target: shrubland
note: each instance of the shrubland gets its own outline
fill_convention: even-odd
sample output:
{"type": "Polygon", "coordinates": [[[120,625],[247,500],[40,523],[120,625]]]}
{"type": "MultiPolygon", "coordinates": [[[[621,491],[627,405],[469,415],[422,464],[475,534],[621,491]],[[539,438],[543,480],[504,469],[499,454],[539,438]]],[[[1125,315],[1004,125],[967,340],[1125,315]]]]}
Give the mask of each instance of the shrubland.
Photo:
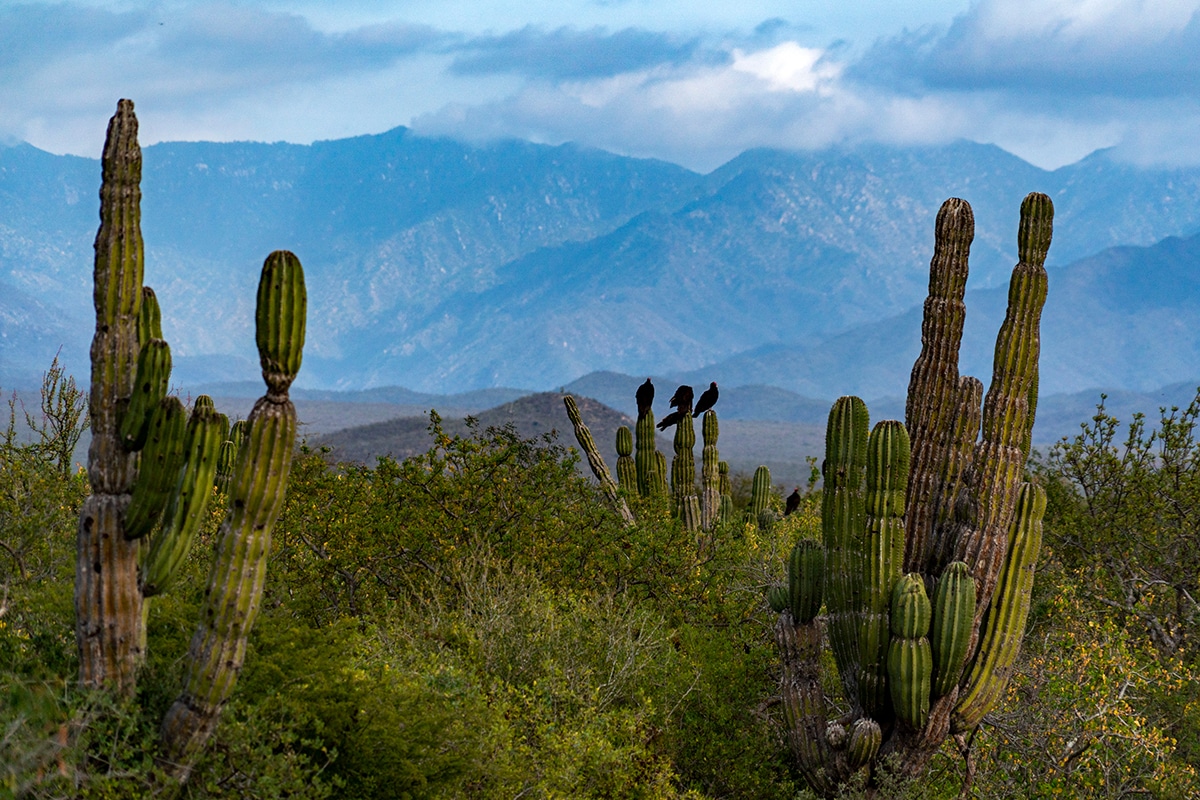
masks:
{"type": "MultiPolygon", "coordinates": [[[[662,499],[629,497],[638,523],[628,528],[578,469],[578,455],[552,438],[523,439],[510,428],[469,428],[466,436],[449,436],[433,414],[428,453],[400,462],[385,458],[370,466],[333,463],[329,454],[300,448],[274,536],[262,609],[232,701],[180,797],[525,797],[768,798],[810,796],[789,761],[778,699],[779,668],[763,589],[781,579],[784,559],[796,540],[819,536],[819,489],[810,490],[798,512],[766,528],[736,520],[708,532],[686,531],[662,499]]],[[[923,778],[842,790],[895,797],[1196,796],[1200,738],[1200,691],[1195,654],[1195,527],[1190,523],[1200,479],[1193,408],[1168,412],[1152,431],[1136,419],[1125,442],[1114,439],[1119,423],[1102,414],[1037,462],[1036,477],[1049,491],[1045,545],[1021,657],[1004,700],[969,738],[941,749],[923,778]]],[[[78,687],[72,596],[75,529],[87,479],[63,463],[50,401],[33,419],[33,439],[18,440],[13,423],[0,445],[0,687],[0,792],[19,797],[140,797],[168,786],[156,765],[158,722],[178,691],[189,630],[199,610],[219,519],[208,519],[174,589],[150,605],[147,656],[134,699],[78,687]]],[[[59,373],[49,381],[49,400],[75,390],[59,373]]]]}

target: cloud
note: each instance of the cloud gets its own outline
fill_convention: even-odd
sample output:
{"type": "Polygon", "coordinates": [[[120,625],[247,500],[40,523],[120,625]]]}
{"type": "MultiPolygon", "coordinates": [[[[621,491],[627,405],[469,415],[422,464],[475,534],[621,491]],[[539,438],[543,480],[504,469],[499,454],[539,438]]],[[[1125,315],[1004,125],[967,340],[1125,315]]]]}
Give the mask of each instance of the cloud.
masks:
{"type": "Polygon", "coordinates": [[[932,90],[1001,90],[1068,97],[1118,96],[1134,98],[1200,94],[1200,61],[1195,55],[1200,47],[1200,2],[1148,3],[1129,0],[1090,2],[1083,0],[984,0],[953,20],[947,29],[927,28],[878,42],[850,72],[856,79],[907,91],[932,90]]]}
{"type": "Polygon", "coordinates": [[[681,38],[663,33],[628,28],[612,33],[600,28],[581,31],[565,27],[546,32],[532,25],[500,36],[479,37],[464,43],[453,63],[452,70],[462,75],[504,72],[519,74],[534,78],[555,80],[608,77],[663,64],[678,64],[694,60],[699,56],[699,39],[681,38]]]}

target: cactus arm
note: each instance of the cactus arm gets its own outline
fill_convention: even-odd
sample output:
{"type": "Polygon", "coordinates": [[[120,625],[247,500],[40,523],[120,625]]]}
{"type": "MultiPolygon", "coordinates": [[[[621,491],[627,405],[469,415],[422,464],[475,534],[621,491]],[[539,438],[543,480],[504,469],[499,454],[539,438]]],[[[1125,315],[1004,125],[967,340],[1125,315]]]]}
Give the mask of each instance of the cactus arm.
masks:
{"type": "Polygon", "coordinates": [[[1021,487],[1010,536],[1010,544],[984,628],[978,651],[952,717],[952,728],[960,732],[972,730],[1002,697],[1018,655],[1029,610],[1036,563],[1042,540],[1042,520],[1046,506],[1046,493],[1041,487],[1026,483],[1021,487]]]}
{"type": "Polygon", "coordinates": [[[719,462],[720,462],[717,444],[719,433],[719,424],[715,411],[710,410],[704,412],[702,419],[702,431],[704,446],[702,452],[702,490],[701,517],[702,527],[706,530],[713,529],[721,517],[721,496],[719,462]]]}
{"type": "Polygon", "coordinates": [[[977,589],[976,627],[987,608],[1002,565],[1025,462],[1023,450],[1029,418],[1029,395],[1038,360],[1040,315],[1047,295],[1047,277],[1044,262],[1052,233],[1053,207],[1049,197],[1032,192],[1022,203],[1018,238],[1019,262],[1012,273],[1006,317],[997,338],[992,382],[984,402],[981,435],[973,457],[973,479],[970,491],[979,506],[977,524],[959,532],[954,559],[970,564],[977,589]]]}
{"type": "Polygon", "coordinates": [[[656,493],[658,464],[656,459],[655,426],[653,411],[648,408],[644,415],[640,416],[635,427],[636,437],[635,448],[636,446],[635,464],[637,471],[638,491],[641,496],[648,497],[656,493]]]}
{"type": "Polygon", "coordinates": [[[633,440],[631,430],[626,426],[620,426],[617,431],[616,438],[616,448],[618,456],[616,466],[619,487],[627,494],[638,494],[638,488],[636,466],[632,456],[633,450],[633,440]]]}
{"type": "Polygon", "coordinates": [[[725,461],[718,462],[720,498],[720,518],[722,523],[730,523],[734,518],[735,510],[732,495],[732,484],[729,474],[729,464],[725,461]]]}
{"type": "Polygon", "coordinates": [[[161,309],[155,293],[150,286],[142,286],[142,303],[140,309],[138,327],[139,349],[144,348],[147,342],[152,339],[165,339],[162,331],[161,316],[161,309]]]}
{"type": "Polygon", "coordinates": [[[823,600],[824,551],[820,544],[810,540],[801,540],[794,546],[788,561],[788,579],[787,594],[788,606],[796,624],[808,624],[816,617],[820,610],[823,600]]]}
{"type": "Polygon", "coordinates": [[[958,360],[965,319],[964,297],[968,273],[968,256],[974,233],[974,219],[970,205],[963,200],[952,198],[945,201],[938,213],[935,225],[935,249],[930,265],[929,294],[925,302],[922,329],[922,350],[912,370],[907,399],[905,423],[912,440],[911,476],[907,489],[907,538],[904,569],[909,572],[925,570],[931,549],[937,510],[937,488],[941,483],[952,444],[952,420],[958,388],[958,360]]]}
{"type": "Polygon", "coordinates": [[[933,613],[930,640],[934,668],[931,696],[938,697],[948,695],[958,684],[965,662],[976,606],[974,581],[966,564],[962,562],[952,562],[943,572],[937,583],[933,603],[933,613]]]}
{"type": "Polygon", "coordinates": [[[825,486],[822,497],[822,529],[826,558],[825,581],[825,602],[829,617],[829,637],[847,698],[857,704],[858,698],[857,684],[860,669],[858,639],[858,631],[862,592],[859,572],[866,522],[865,497],[865,480],[869,419],[866,405],[858,397],[844,397],[837,400],[830,412],[826,438],[826,455],[823,469],[825,486]]]}
{"type": "Polygon", "coordinates": [[[306,295],[302,266],[293,254],[278,250],[267,257],[260,280],[256,316],[256,336],[267,394],[257,401],[248,419],[249,434],[236,466],[230,506],[221,527],[200,621],[189,647],[183,690],[167,712],[160,733],[167,771],[178,780],[186,781],[195,755],[213,730],[243,663],[248,634],[259,609],[272,530],[283,504],[293,453],[297,424],[295,408],[286,394],[299,366],[303,344],[306,295]]]}
{"type": "Polygon", "coordinates": [[[593,473],[606,497],[622,518],[626,526],[635,525],[635,520],[624,498],[620,496],[618,484],[612,478],[589,430],[582,418],[574,398],[569,395],[564,395],[564,403],[569,418],[573,426],[576,438],[584,452],[593,473]]]}
{"type": "Polygon", "coordinates": [[[144,537],[157,525],[169,500],[184,461],[184,449],[187,420],[186,412],[178,397],[166,397],[161,401],[152,418],[147,444],[142,453],[137,480],[134,486],[125,521],[125,535],[132,539],[144,537]]]}
{"type": "Polygon", "coordinates": [[[969,492],[967,481],[981,422],[983,391],[982,383],[974,377],[962,376],[959,381],[951,438],[951,445],[941,481],[936,490],[936,517],[934,523],[935,538],[934,550],[923,574],[939,575],[954,558],[959,530],[970,526],[978,514],[969,492]]]}
{"type": "Polygon", "coordinates": [[[208,404],[196,403],[187,427],[183,469],[178,474],[164,514],[162,527],[154,537],[144,564],[142,584],[144,597],[152,597],[165,591],[173,581],[183,563],[202,524],[211,498],[220,450],[228,429],[228,420],[208,404]]]}
{"type": "Polygon", "coordinates": [[[801,773],[814,791],[824,795],[831,794],[842,776],[826,738],[826,706],[821,684],[821,631],[819,620],[814,619],[805,624],[796,625],[786,608],[780,615],[775,626],[775,634],[783,666],[780,689],[784,710],[788,744],[801,773]]]}
{"type": "Polygon", "coordinates": [[[139,224],[141,152],[137,142],[137,122],[131,101],[121,100],[110,122],[102,157],[102,181],[100,191],[100,224],[95,241],[94,280],[95,332],[91,347],[90,422],[92,437],[88,454],[88,472],[92,493],[81,506],[77,540],[75,595],[76,637],[80,662],[79,683],[86,688],[108,685],[120,693],[132,693],[141,656],[142,616],[137,574],[139,544],[125,537],[121,519],[136,476],[136,454],[127,452],[120,444],[119,417],[131,394],[139,346],[137,329],[142,295],[143,247],[139,224]]]}
{"type": "Polygon", "coordinates": [[[701,525],[699,499],[696,494],[695,477],[695,465],[693,453],[695,442],[694,426],[690,414],[684,413],[675,427],[674,448],[675,455],[671,467],[671,489],[677,515],[682,519],[685,529],[693,531],[698,530],[701,525]]]}
{"type": "Polygon", "coordinates": [[[892,598],[890,627],[892,638],[889,647],[887,667],[892,704],[897,718],[912,728],[919,730],[924,726],[929,713],[933,659],[928,635],[931,621],[931,605],[926,595],[923,577],[918,573],[909,573],[896,583],[892,598]]]}
{"type": "Polygon", "coordinates": [[[859,702],[867,715],[877,719],[886,719],[890,608],[894,587],[901,576],[905,539],[904,518],[905,488],[909,475],[910,442],[905,427],[899,421],[883,421],[876,425],[868,440],[866,478],[866,534],[861,555],[862,606],[860,611],[858,640],[860,649],[859,702]]]}
{"type": "Polygon", "coordinates": [[[129,451],[140,451],[144,446],[149,432],[152,413],[167,393],[171,368],[171,355],[169,345],[161,339],[151,338],[140,349],[133,392],[126,410],[121,416],[119,431],[122,445],[129,451]]]}

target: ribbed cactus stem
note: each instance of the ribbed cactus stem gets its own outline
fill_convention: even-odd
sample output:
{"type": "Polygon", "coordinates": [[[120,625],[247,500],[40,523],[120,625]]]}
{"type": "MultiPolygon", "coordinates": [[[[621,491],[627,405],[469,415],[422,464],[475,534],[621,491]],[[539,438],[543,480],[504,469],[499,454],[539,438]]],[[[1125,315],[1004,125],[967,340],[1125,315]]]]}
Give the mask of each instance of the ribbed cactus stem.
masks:
{"type": "Polygon", "coordinates": [[[301,263],[292,252],[280,250],[270,254],[265,261],[257,293],[256,338],[263,378],[268,388],[268,395],[287,396],[288,388],[301,367],[306,321],[306,290],[301,263]]]}
{"type": "Polygon", "coordinates": [[[817,619],[805,624],[796,625],[786,608],[779,616],[774,630],[783,666],[780,688],[786,724],[787,740],[796,763],[808,784],[819,793],[828,795],[844,776],[838,767],[842,762],[835,758],[826,739],[827,724],[824,692],[821,683],[821,630],[817,619]]]}
{"type": "Polygon", "coordinates": [[[860,666],[858,686],[860,705],[868,716],[883,719],[888,705],[887,668],[889,644],[889,617],[894,587],[901,576],[905,541],[904,516],[905,490],[909,473],[910,445],[905,426],[898,421],[888,420],[877,424],[868,438],[866,480],[866,534],[861,553],[862,573],[860,577],[863,593],[858,637],[860,666]]]}
{"type": "Polygon", "coordinates": [[[122,445],[129,451],[140,451],[144,446],[149,432],[152,414],[167,393],[172,365],[170,347],[163,339],[151,338],[142,347],[139,353],[134,388],[127,407],[121,418],[120,433],[122,445]]]}
{"type": "Polygon", "coordinates": [[[152,288],[148,286],[142,286],[142,302],[139,317],[138,329],[139,341],[139,348],[144,348],[149,339],[165,339],[162,332],[161,311],[156,295],[152,288]]]}
{"type": "Polygon", "coordinates": [[[633,525],[635,520],[625,500],[620,495],[618,485],[613,479],[589,429],[583,421],[576,400],[571,395],[564,395],[564,403],[568,417],[573,426],[576,438],[588,461],[589,465],[603,492],[613,507],[622,517],[626,525],[633,525]]]}
{"type": "MultiPolygon", "coordinates": [[[[195,755],[215,727],[221,708],[228,699],[244,659],[248,635],[260,605],[273,526],[282,508],[293,454],[297,423],[295,408],[286,394],[300,363],[299,351],[303,348],[306,308],[303,272],[298,260],[274,253],[266,260],[260,280],[256,318],[256,338],[268,392],[257,401],[248,419],[249,435],[237,461],[229,510],[221,526],[201,619],[189,647],[184,689],[168,711],[161,732],[168,770],[176,779],[186,780],[195,755]]],[[[205,488],[213,484],[211,474],[205,488]]]]}
{"type": "Polygon", "coordinates": [[[132,101],[121,100],[110,122],[101,162],[100,224],[95,241],[94,282],[95,332],[91,347],[91,374],[89,410],[92,439],[89,447],[88,474],[93,494],[81,506],[77,542],[75,609],[81,685],[94,688],[106,684],[119,693],[132,693],[141,657],[142,617],[137,575],[139,544],[124,535],[122,518],[136,475],[136,455],[122,448],[118,416],[132,394],[139,348],[138,325],[142,297],[143,245],[140,229],[140,181],[142,162],[132,101]]]}
{"type": "Polygon", "coordinates": [[[668,479],[669,473],[668,463],[665,456],[662,451],[656,450],[653,454],[655,464],[655,468],[651,475],[655,481],[653,492],[656,496],[663,497],[667,497],[669,493],[668,479]]]}
{"type": "Polygon", "coordinates": [[[688,414],[683,414],[676,426],[674,441],[675,456],[671,466],[671,488],[677,514],[682,520],[686,530],[699,530],[701,524],[699,499],[696,493],[695,476],[695,466],[693,450],[696,440],[692,417],[688,414]]]}
{"type": "Polygon", "coordinates": [[[704,446],[702,452],[702,493],[701,504],[702,528],[710,530],[719,522],[721,511],[721,498],[719,465],[720,461],[717,443],[719,432],[719,426],[716,412],[710,409],[702,417],[702,431],[704,446]]]}
{"type": "Polygon", "coordinates": [[[616,442],[617,460],[616,464],[617,478],[620,489],[627,494],[638,494],[638,486],[636,466],[632,456],[633,450],[633,434],[627,426],[619,426],[616,435],[616,442]]]}
{"type": "Polygon", "coordinates": [[[842,397],[837,400],[830,412],[826,436],[826,454],[823,467],[824,489],[822,496],[822,529],[826,558],[825,581],[825,602],[829,618],[829,637],[847,698],[857,704],[859,695],[857,685],[861,666],[858,636],[863,594],[861,563],[866,528],[865,479],[869,425],[868,411],[862,400],[856,397],[842,397]]]}
{"type": "Polygon", "coordinates": [[[1029,611],[1036,563],[1042,540],[1042,521],[1046,507],[1046,493],[1041,487],[1024,482],[1020,490],[1005,560],[983,629],[979,648],[953,714],[952,725],[955,731],[969,731],[980,723],[984,715],[996,705],[1003,695],[1018,655],[1029,611]]]}
{"type": "Polygon", "coordinates": [[[150,598],[168,589],[180,570],[203,522],[212,496],[220,450],[228,432],[228,420],[208,403],[197,403],[188,422],[184,450],[183,469],[179,472],[164,514],[162,528],[153,538],[143,571],[143,595],[150,598]]]}
{"type": "Polygon", "coordinates": [[[729,523],[734,519],[735,509],[732,496],[732,483],[729,474],[729,463],[721,460],[718,464],[720,495],[721,495],[720,518],[723,523],[729,523]]]}
{"type": "Polygon", "coordinates": [[[765,465],[760,465],[755,471],[752,481],[750,504],[747,513],[750,519],[756,522],[763,513],[769,508],[771,488],[771,477],[769,468],[765,465]]]}
{"type": "Polygon", "coordinates": [[[973,376],[960,377],[950,438],[950,445],[941,483],[936,487],[933,553],[923,574],[939,575],[953,559],[957,548],[957,533],[974,525],[978,517],[978,504],[969,491],[967,481],[981,422],[983,391],[982,383],[973,376]]]}
{"type": "Polygon", "coordinates": [[[656,457],[655,428],[654,416],[652,410],[647,410],[646,414],[639,418],[635,426],[636,436],[636,451],[635,464],[637,471],[637,484],[639,494],[645,498],[657,493],[658,479],[658,465],[656,457]]]}
{"type": "Polygon", "coordinates": [[[933,613],[930,641],[934,667],[931,694],[935,698],[949,694],[957,685],[964,666],[976,607],[974,582],[966,564],[962,562],[951,562],[938,579],[933,601],[933,613]]]}
{"type": "Polygon", "coordinates": [[[163,399],[153,414],[147,443],[142,452],[138,475],[126,513],[125,532],[128,538],[141,538],[151,533],[159,521],[178,480],[184,460],[184,450],[188,416],[179,398],[171,396],[163,399]]]}
{"type": "Polygon", "coordinates": [[[1030,193],[1022,203],[1018,241],[1020,261],[1012,272],[1006,316],[997,338],[992,381],[984,402],[980,441],[974,450],[970,493],[978,503],[978,522],[972,526],[959,528],[954,559],[971,565],[977,592],[976,628],[989,603],[1004,557],[1025,461],[1023,448],[1028,436],[1030,390],[1037,368],[1040,346],[1039,323],[1047,292],[1047,275],[1043,264],[1052,233],[1053,206],[1048,196],[1030,193]]]}
{"type": "Polygon", "coordinates": [[[809,540],[801,540],[793,547],[788,562],[788,600],[791,613],[796,624],[809,624],[819,613],[823,600],[824,551],[819,543],[809,540]]]}
{"type": "Polygon", "coordinates": [[[857,770],[871,763],[878,752],[882,742],[882,730],[877,722],[869,718],[856,719],[850,728],[846,754],[850,769],[857,770]]]}
{"type": "Polygon", "coordinates": [[[932,614],[930,601],[926,595],[923,577],[918,573],[910,573],[896,582],[891,604],[891,637],[887,663],[892,704],[896,717],[910,727],[919,730],[924,726],[929,713],[933,659],[928,635],[932,614]]]}
{"type": "Polygon", "coordinates": [[[970,205],[964,200],[952,198],[944,202],[936,218],[934,254],[930,264],[929,294],[925,302],[922,329],[922,350],[913,367],[908,391],[905,424],[912,441],[911,474],[907,489],[907,535],[905,565],[907,571],[924,571],[932,550],[939,492],[953,445],[952,426],[959,386],[958,361],[966,310],[963,300],[968,276],[968,256],[974,233],[974,218],[970,205]]]}

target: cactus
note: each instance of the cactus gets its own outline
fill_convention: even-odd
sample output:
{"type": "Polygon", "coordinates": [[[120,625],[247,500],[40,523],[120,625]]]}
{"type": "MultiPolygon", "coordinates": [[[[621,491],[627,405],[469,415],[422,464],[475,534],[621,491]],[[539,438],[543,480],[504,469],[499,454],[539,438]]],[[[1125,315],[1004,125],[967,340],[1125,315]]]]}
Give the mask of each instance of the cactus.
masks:
{"type": "Polygon", "coordinates": [[[931,604],[926,595],[923,578],[919,573],[910,573],[895,583],[891,606],[891,641],[889,646],[887,666],[892,704],[897,719],[916,729],[923,728],[929,711],[933,660],[928,634],[932,615],[931,604]]]}
{"type": "Polygon", "coordinates": [[[964,666],[976,604],[974,583],[966,563],[953,561],[942,573],[938,580],[934,596],[930,640],[934,668],[931,695],[936,698],[949,694],[957,685],[964,666]]]}
{"type": "MultiPolygon", "coordinates": [[[[96,327],[93,340],[90,412],[93,435],[87,462],[92,492],[81,507],[76,560],[76,630],[82,687],[107,687],[129,697],[136,692],[136,670],[143,660],[145,621],[150,596],[170,582],[202,517],[212,489],[217,450],[226,433],[227,422],[206,397],[198,398],[189,422],[178,398],[165,396],[170,367],[170,350],[162,337],[161,314],[154,292],[143,286],[143,243],[140,230],[141,156],[132,101],[121,100],[108,128],[102,160],[100,224],[95,243],[94,288],[96,327]],[[139,564],[144,554],[144,578],[139,581],[139,564]],[[142,545],[160,524],[148,548],[142,545]]],[[[255,410],[250,451],[239,458],[238,473],[253,491],[238,494],[220,535],[216,564],[231,580],[209,586],[201,629],[221,619],[222,609],[235,609],[237,619],[218,631],[226,646],[218,660],[207,659],[194,647],[186,663],[189,685],[208,682],[227,698],[237,672],[261,589],[266,537],[282,503],[295,435],[295,413],[287,399],[287,389],[301,360],[305,311],[303,277],[299,262],[289,253],[269,255],[260,284],[256,322],[268,391],[255,410]],[[249,544],[258,553],[253,561],[235,565],[225,554],[249,544]],[[252,521],[250,527],[227,524],[242,518],[252,521]]],[[[194,726],[165,725],[162,738],[168,773],[183,781],[187,775],[191,757],[214,727],[220,704],[210,696],[184,702],[194,726]]],[[[180,719],[174,706],[166,720],[180,719]]]]}
{"type": "Polygon", "coordinates": [[[633,449],[633,438],[630,429],[626,426],[620,426],[617,431],[616,438],[616,450],[618,455],[616,467],[618,482],[620,489],[628,494],[638,494],[638,487],[636,465],[632,457],[633,449]]]}
{"type": "Polygon", "coordinates": [[[702,431],[704,446],[702,452],[702,482],[701,515],[702,528],[709,531],[716,526],[721,514],[721,490],[717,441],[719,433],[719,425],[715,411],[710,409],[702,416],[702,431]]]}
{"type": "Polygon", "coordinates": [[[683,414],[677,424],[674,439],[674,449],[675,455],[671,467],[671,491],[676,513],[682,520],[686,529],[694,531],[700,529],[701,521],[699,499],[696,494],[694,454],[695,434],[691,414],[683,414]]]}
{"type": "Polygon", "coordinates": [[[787,605],[795,622],[799,624],[808,624],[819,612],[823,599],[823,584],[824,550],[818,543],[810,540],[801,540],[794,546],[788,561],[787,605]]]}
{"type": "MultiPolygon", "coordinates": [[[[823,573],[828,639],[851,710],[833,723],[824,718],[817,619],[795,607],[791,588],[775,629],[783,665],[783,691],[790,746],[800,770],[816,792],[832,796],[860,765],[872,771],[883,756],[894,759],[902,775],[918,776],[949,734],[968,734],[1001,699],[1020,648],[1040,540],[1046,495],[1039,487],[1021,483],[1036,410],[1040,313],[1048,290],[1044,262],[1052,232],[1052,205],[1046,196],[1032,193],[1022,202],[1018,241],[1019,264],[1014,268],[1005,320],[997,337],[992,383],[985,396],[980,381],[958,373],[958,354],[965,314],[963,300],[974,221],[969,204],[949,199],[938,214],[920,354],[911,374],[905,423],[881,422],[868,437],[868,412],[860,399],[840,398],[831,409],[827,431],[822,508],[823,573]]],[[[785,599],[777,592],[772,607],[785,599]]]]}
{"type": "Polygon", "coordinates": [[[763,522],[769,518],[764,516],[769,510],[771,483],[770,470],[766,465],[760,465],[755,471],[752,481],[751,496],[749,505],[746,510],[746,520],[761,527],[763,522]]]}
{"type": "MultiPolygon", "coordinates": [[[[585,453],[593,473],[599,483],[602,490],[614,508],[621,516],[627,526],[633,525],[635,521],[626,501],[619,493],[619,486],[612,478],[588,428],[584,423],[574,398],[569,395],[564,395],[564,403],[578,442],[585,453]]],[[[266,374],[266,366],[264,366],[264,377],[266,374]]]]}
{"type": "Polygon", "coordinates": [[[735,510],[732,495],[732,484],[729,474],[729,463],[721,460],[718,464],[720,500],[720,518],[722,523],[728,523],[734,519],[735,510]]]}
{"type": "Polygon", "coordinates": [[[166,590],[177,574],[204,519],[211,497],[221,444],[226,438],[228,422],[224,415],[217,412],[211,403],[196,402],[188,422],[183,453],[183,469],[178,473],[164,516],[162,527],[152,540],[143,570],[143,597],[152,597],[166,590]]]}

